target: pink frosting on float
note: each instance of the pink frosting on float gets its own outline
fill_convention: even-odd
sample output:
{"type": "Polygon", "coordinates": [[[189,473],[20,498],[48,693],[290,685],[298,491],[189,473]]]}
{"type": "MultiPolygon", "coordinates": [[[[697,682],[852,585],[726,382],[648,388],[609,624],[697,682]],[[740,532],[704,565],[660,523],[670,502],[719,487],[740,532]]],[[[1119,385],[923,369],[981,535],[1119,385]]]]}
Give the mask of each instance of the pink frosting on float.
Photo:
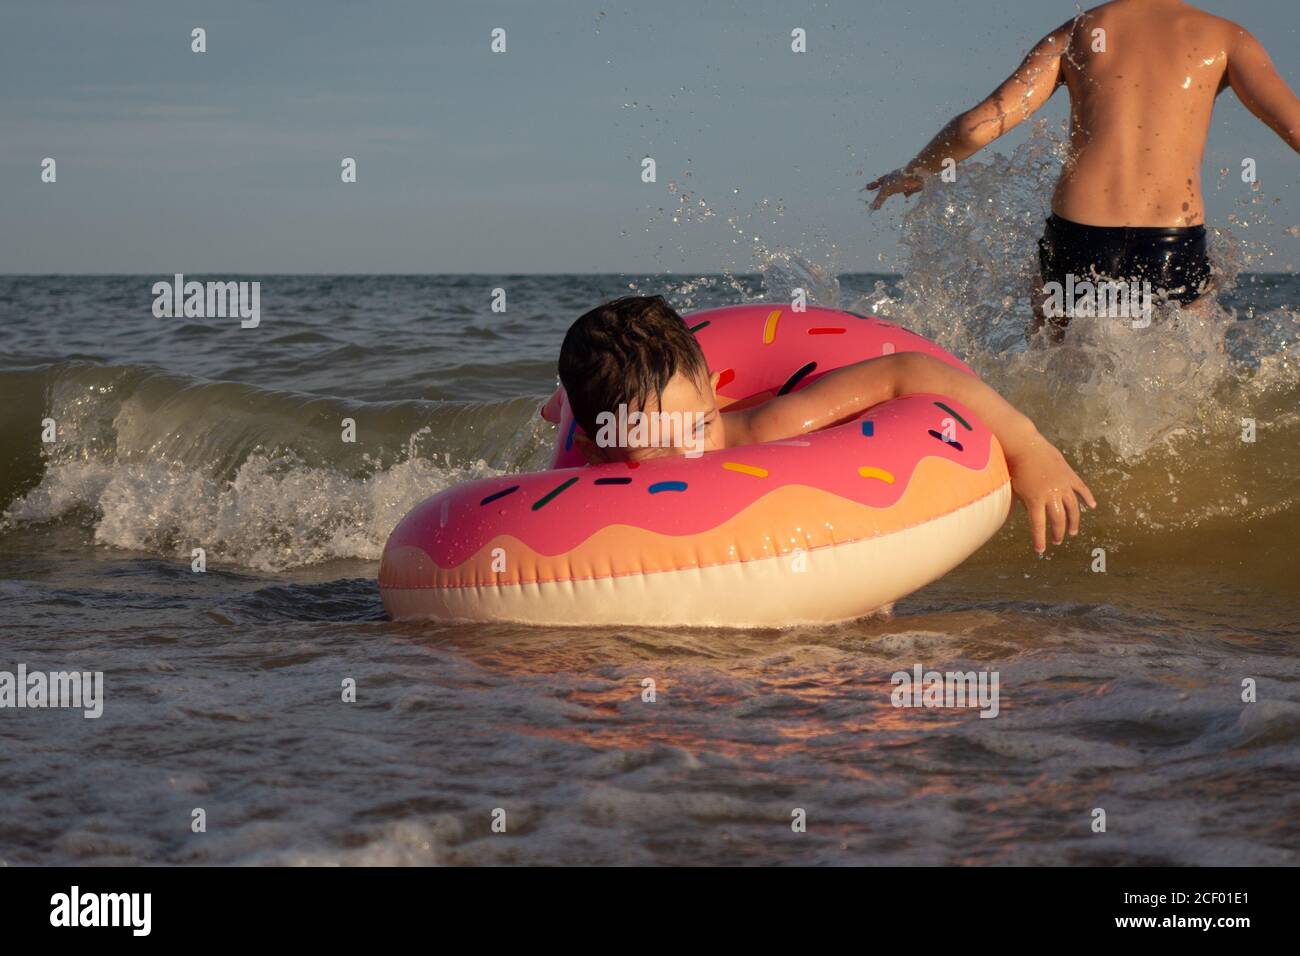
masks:
{"type": "Polygon", "coordinates": [[[541,554],[558,555],[571,550],[603,527],[620,523],[667,535],[690,535],[716,527],[782,485],[812,486],[875,509],[888,509],[902,496],[918,462],[927,457],[945,458],[976,473],[990,462],[991,434],[965,407],[938,395],[912,395],[877,406],[852,422],[807,436],[798,443],[773,443],[720,450],[692,459],[680,457],[649,460],[632,469],[625,464],[609,464],[479,480],[435,495],[419,505],[395,528],[387,547],[417,546],[442,568],[458,566],[500,534],[509,534],[541,554]],[[727,463],[767,472],[765,477],[725,467],[727,463]],[[684,483],[684,490],[650,491],[664,483],[684,483]],[[863,477],[862,468],[893,477],[892,483],[881,477],[863,477]],[[598,484],[601,479],[631,479],[625,484],[598,484]],[[956,445],[941,438],[945,431],[956,437],[956,445]],[[871,421],[870,436],[864,434],[863,421],[871,421]],[[954,412],[970,426],[954,424],[954,412]]]}
{"type": "MultiPolygon", "coordinates": [[[[450,489],[417,504],[392,533],[382,558],[378,584],[393,617],[612,623],[670,618],[673,624],[761,624],[848,619],[887,603],[945,572],[987,540],[1005,517],[1008,475],[997,440],[967,408],[944,396],[917,394],[886,402],[839,426],[784,441],[721,450],[693,458],[682,456],[489,478],[450,489]],[[786,578],[808,568],[765,560],[795,553],[816,554],[822,574],[786,578]],[[707,580],[719,590],[699,592],[707,580]]],[[[746,408],[804,387],[835,367],[895,352],[923,352],[969,374],[970,370],[936,346],[888,323],[823,309],[796,312],[783,306],[755,305],[698,313],[687,318],[704,349],[726,409],[746,408]]],[[[557,446],[562,459],[572,420],[561,389],[545,405],[543,417],[560,425],[557,446]]]]}
{"type": "MultiPolygon", "coordinates": [[[[972,375],[971,369],[937,345],[912,332],[879,318],[814,306],[798,313],[785,304],[759,304],[726,307],[688,314],[682,318],[694,330],[712,372],[724,373],[718,395],[737,401],[766,392],[777,392],[794,374],[811,362],[817,367],[800,380],[798,387],[805,387],[825,373],[852,362],[899,352],[915,352],[928,355],[972,375]]],[[[574,421],[563,389],[557,389],[543,408],[543,417],[558,424],[557,442],[549,465],[552,469],[582,466],[586,463],[572,445],[574,421]]]]}
{"type": "MultiPolygon", "coordinates": [[[[946,458],[975,472],[984,469],[990,458],[991,434],[968,410],[942,396],[915,396],[899,399],[869,410],[857,420],[794,441],[720,450],[692,459],[681,457],[649,460],[635,467],[619,464],[560,468],[541,473],[486,479],[445,491],[422,502],[394,530],[387,547],[416,546],[443,568],[460,565],[498,535],[510,534],[541,554],[558,555],[574,548],[604,526],[623,524],[667,535],[691,535],[716,527],[781,485],[808,485],[875,509],[888,509],[903,495],[916,464],[927,455],[946,458]]],[[[736,401],[782,389],[797,390],[843,364],[896,352],[922,352],[969,373],[970,369],[933,343],[883,320],[815,307],[799,313],[784,305],[758,304],[711,310],[685,317],[701,344],[712,371],[724,373],[718,393],[736,401]]],[[[562,391],[549,402],[547,419],[560,412],[555,459],[573,461],[571,415],[562,391]]]]}

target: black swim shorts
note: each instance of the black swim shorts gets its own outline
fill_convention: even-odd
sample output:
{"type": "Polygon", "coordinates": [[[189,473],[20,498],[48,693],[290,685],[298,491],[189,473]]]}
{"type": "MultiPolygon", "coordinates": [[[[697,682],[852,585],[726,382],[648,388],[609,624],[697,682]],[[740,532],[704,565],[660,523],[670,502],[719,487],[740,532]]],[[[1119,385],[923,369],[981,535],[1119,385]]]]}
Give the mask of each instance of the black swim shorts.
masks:
{"type": "Polygon", "coordinates": [[[1149,282],[1153,293],[1184,304],[1190,303],[1208,291],[1211,272],[1208,258],[1205,225],[1186,227],[1108,227],[1079,224],[1053,214],[1047,220],[1043,237],[1039,241],[1039,255],[1042,280],[1045,285],[1052,282],[1065,286],[1069,275],[1073,275],[1075,282],[1093,281],[1098,277],[1119,282],[1149,282]]]}

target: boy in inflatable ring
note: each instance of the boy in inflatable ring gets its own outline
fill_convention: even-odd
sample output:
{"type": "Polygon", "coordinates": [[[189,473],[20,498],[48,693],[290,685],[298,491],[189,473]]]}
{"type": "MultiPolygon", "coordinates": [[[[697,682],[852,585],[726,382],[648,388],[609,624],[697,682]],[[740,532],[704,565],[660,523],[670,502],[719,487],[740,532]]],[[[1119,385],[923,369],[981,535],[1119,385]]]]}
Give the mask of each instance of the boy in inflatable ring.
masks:
{"type": "Polygon", "coordinates": [[[1003,447],[1014,491],[1029,513],[1034,549],[1045,553],[1049,523],[1055,545],[1079,531],[1081,501],[1095,509],[1095,497],[1058,450],[1041,435],[1031,421],[980,380],[921,353],[900,352],[834,369],[801,390],[777,397],[753,408],[721,415],[717,401],[718,373],[710,373],[701,347],[680,316],[659,296],[628,296],[598,306],[576,320],[565,335],[559,358],[559,375],[581,433],[574,436],[576,446],[589,463],[642,459],[784,440],[849,420],[874,405],[911,393],[941,393],[967,405],[989,426],[1003,447]],[[600,418],[630,409],[690,423],[691,432],[670,443],[594,441],[600,418]]]}

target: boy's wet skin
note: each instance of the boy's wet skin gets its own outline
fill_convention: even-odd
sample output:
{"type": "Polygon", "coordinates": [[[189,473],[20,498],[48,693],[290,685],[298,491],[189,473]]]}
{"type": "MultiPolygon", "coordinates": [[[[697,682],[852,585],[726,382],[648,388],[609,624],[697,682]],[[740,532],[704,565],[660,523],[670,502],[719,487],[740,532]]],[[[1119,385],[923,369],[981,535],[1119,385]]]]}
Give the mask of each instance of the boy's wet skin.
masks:
{"type": "MultiPolygon", "coordinates": [[[[1244,105],[1296,150],[1300,152],[1300,101],[1278,74],[1263,46],[1241,26],[1177,0],[1116,0],[1079,15],[1044,37],[1029,53],[1016,71],[983,102],[952,120],[909,164],[867,184],[878,192],[871,206],[876,210],[893,194],[913,195],[949,159],[962,161],[1010,130],[1045,104],[1060,85],[1067,87],[1071,105],[1069,153],[1052,198],[1052,212],[1072,230],[1070,243],[1088,245],[1088,227],[1196,228],[1206,221],[1199,172],[1216,97],[1230,87],[1244,105]]],[[[1156,250],[1142,247],[1147,240],[1179,238],[1175,235],[1137,232],[1131,255],[1134,276],[1148,268],[1156,250]]],[[[1112,247],[1097,254],[1109,262],[1125,257],[1113,247],[1121,235],[1097,233],[1095,243],[1112,247]]],[[[1183,263],[1186,275],[1200,274],[1204,263],[1183,263]]],[[[1189,245],[1183,256],[1205,255],[1189,245]]],[[[1196,298],[1195,288],[1182,301],[1196,298]]]]}

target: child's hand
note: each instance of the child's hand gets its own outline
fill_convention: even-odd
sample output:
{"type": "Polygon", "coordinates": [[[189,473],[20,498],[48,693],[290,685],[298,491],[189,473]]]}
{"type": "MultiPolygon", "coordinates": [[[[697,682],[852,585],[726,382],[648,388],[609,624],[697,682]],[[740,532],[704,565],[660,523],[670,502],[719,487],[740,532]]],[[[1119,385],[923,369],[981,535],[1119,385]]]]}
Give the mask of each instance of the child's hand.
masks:
{"type": "Polygon", "coordinates": [[[904,170],[895,170],[867,184],[862,190],[879,190],[870,207],[873,211],[880,209],[887,198],[892,195],[901,192],[905,197],[909,197],[923,188],[924,180],[921,176],[904,170]]]}
{"type": "Polygon", "coordinates": [[[1067,531],[1071,535],[1078,534],[1080,518],[1079,497],[1090,508],[1097,507],[1094,496],[1057,449],[1039,435],[1007,457],[1013,492],[1023,503],[1029,516],[1035,552],[1045,553],[1047,526],[1050,520],[1054,544],[1061,545],[1067,531]]]}

